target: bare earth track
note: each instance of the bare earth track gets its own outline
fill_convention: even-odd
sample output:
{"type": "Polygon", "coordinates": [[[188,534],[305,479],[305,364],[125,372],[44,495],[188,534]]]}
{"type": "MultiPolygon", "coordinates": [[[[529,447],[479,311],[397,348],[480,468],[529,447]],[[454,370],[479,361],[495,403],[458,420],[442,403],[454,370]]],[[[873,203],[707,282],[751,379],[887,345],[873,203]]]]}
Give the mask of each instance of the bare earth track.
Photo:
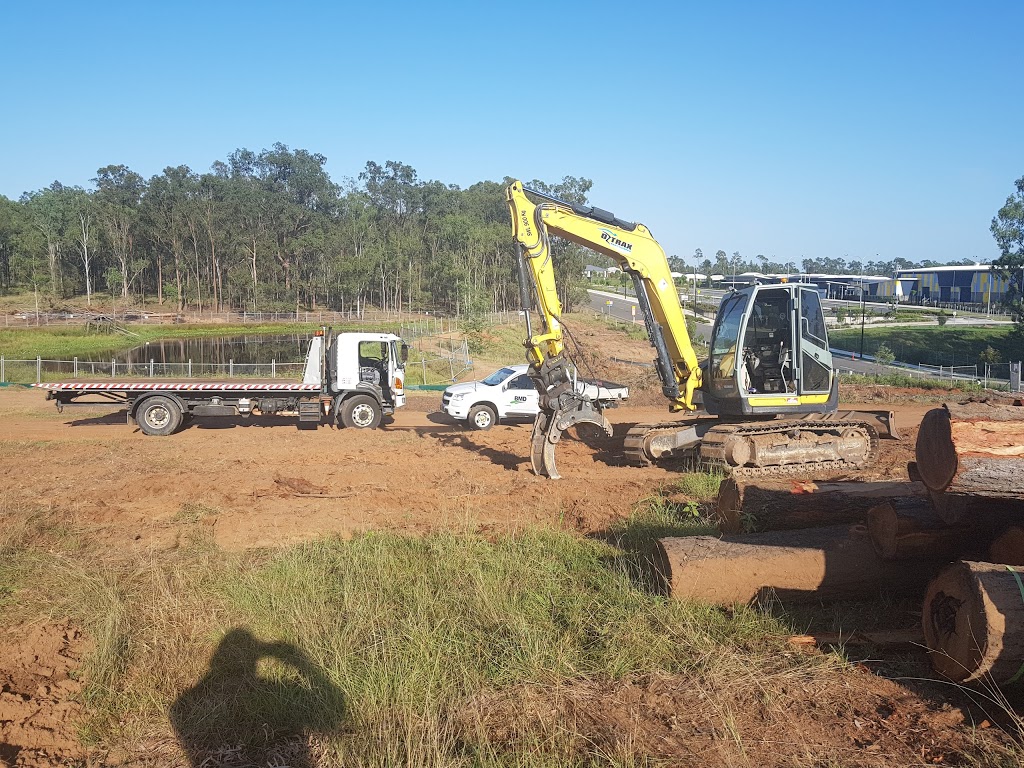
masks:
{"type": "MultiPolygon", "coordinates": [[[[73,408],[59,416],[39,391],[12,389],[0,391],[0,509],[51,509],[112,551],[143,553],[173,549],[195,524],[206,526],[218,546],[230,549],[280,546],[330,534],[345,536],[376,528],[416,534],[442,529],[492,534],[541,523],[559,525],[586,535],[602,531],[676,476],[671,469],[626,467],[620,440],[633,423],[665,420],[662,407],[632,405],[609,412],[616,436],[588,445],[569,438],[558,447],[562,481],[550,482],[534,476],[529,469],[530,424],[500,425],[487,432],[468,431],[436,412],[440,395],[418,396],[380,431],[335,430],[298,431],[291,419],[198,420],[170,438],[149,438],[125,424],[124,414],[73,408]]],[[[694,709],[708,704],[684,682],[667,678],[637,680],[603,689],[597,681],[549,693],[533,688],[477,702],[494,738],[514,740],[520,729],[539,719],[554,729],[560,716],[586,722],[594,743],[603,744],[631,722],[639,722],[638,743],[650,743],[650,754],[687,764],[720,764],[694,760],[713,757],[714,734],[705,733],[694,709]]],[[[0,765],[41,765],[83,760],[84,751],[71,724],[78,713],[79,684],[68,674],[77,666],[83,640],[72,626],[11,626],[0,634],[0,765]]],[[[813,706],[819,692],[812,686],[778,693],[793,698],[792,723],[765,724],[767,728],[805,727],[844,741],[853,752],[879,743],[883,755],[902,748],[900,737],[923,764],[953,761],[970,739],[962,711],[864,671],[857,672],[848,712],[826,717],[813,706]]],[[[879,464],[855,476],[860,479],[903,479],[921,417],[932,404],[894,405],[904,441],[882,441],[879,464]]]]}

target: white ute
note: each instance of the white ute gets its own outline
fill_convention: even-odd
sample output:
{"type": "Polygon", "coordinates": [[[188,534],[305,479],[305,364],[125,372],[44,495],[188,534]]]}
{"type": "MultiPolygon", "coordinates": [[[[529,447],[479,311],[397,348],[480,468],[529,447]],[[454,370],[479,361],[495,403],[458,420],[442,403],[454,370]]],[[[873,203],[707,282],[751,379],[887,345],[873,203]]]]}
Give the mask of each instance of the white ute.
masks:
{"type": "MultiPolygon", "coordinates": [[[[512,418],[534,419],[539,412],[539,395],[529,375],[529,366],[525,364],[502,367],[483,380],[453,384],[443,392],[441,411],[460,421],[468,421],[469,425],[480,430],[487,430],[501,419],[512,418]]],[[[576,383],[577,391],[601,402],[604,407],[613,407],[619,402],[628,399],[628,387],[616,384],[578,379],[576,383]]]]}

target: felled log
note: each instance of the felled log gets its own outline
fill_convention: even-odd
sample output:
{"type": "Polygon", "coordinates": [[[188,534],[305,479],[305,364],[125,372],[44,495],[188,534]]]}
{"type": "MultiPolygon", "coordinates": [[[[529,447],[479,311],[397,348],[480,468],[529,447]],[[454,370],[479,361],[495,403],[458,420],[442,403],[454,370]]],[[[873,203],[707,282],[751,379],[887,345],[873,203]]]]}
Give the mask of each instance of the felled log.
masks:
{"type": "Polygon", "coordinates": [[[989,548],[988,558],[990,562],[1013,566],[1024,566],[1024,528],[1017,526],[1011,526],[1005,530],[993,540],[989,548]]]}
{"type": "Polygon", "coordinates": [[[968,517],[956,524],[949,524],[943,520],[927,498],[894,498],[873,506],[867,513],[867,531],[875,551],[882,559],[895,560],[922,558],[952,560],[972,554],[977,556],[986,551],[1003,518],[997,515],[987,516],[978,515],[968,517]]]}
{"type": "Polygon", "coordinates": [[[819,528],[724,537],[701,536],[660,539],[662,565],[669,593],[677,599],[697,599],[721,605],[750,602],[773,593],[784,599],[816,599],[822,597],[866,598],[875,596],[884,588],[907,594],[921,595],[930,579],[943,565],[929,561],[884,561],[876,555],[863,526],[831,526],[819,528]]]}
{"type": "Polygon", "coordinates": [[[923,484],[910,482],[819,482],[799,480],[742,480],[729,477],[720,486],[717,502],[720,529],[729,535],[744,530],[788,530],[850,523],[863,522],[869,509],[883,500],[899,497],[924,497],[927,492],[923,484]]]}
{"type": "Polygon", "coordinates": [[[943,570],[929,585],[924,602],[922,621],[926,645],[934,669],[955,682],[970,682],[984,680],[1001,686],[1015,683],[1024,678],[1024,590],[1020,574],[1013,566],[960,560],[943,570]]]}
{"type": "Polygon", "coordinates": [[[928,412],[921,423],[916,446],[917,469],[925,485],[936,494],[949,494],[1024,502],[1024,407],[983,402],[961,404],[948,404],[928,412]]]}

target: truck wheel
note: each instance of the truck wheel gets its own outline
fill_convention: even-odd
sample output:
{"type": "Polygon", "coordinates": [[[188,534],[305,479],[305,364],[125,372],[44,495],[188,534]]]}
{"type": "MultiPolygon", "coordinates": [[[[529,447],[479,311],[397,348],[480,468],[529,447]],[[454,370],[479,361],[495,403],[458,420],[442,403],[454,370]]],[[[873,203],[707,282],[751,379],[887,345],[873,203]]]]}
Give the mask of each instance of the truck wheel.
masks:
{"type": "Polygon", "coordinates": [[[367,395],[357,395],[345,401],[342,406],[341,413],[342,422],[346,428],[372,429],[379,426],[382,416],[381,408],[375,399],[367,395]]]}
{"type": "Polygon", "coordinates": [[[172,434],[181,424],[183,415],[179,406],[171,398],[156,396],[145,400],[136,413],[136,420],[142,432],[147,435],[156,436],[164,436],[172,434]]]}
{"type": "Polygon", "coordinates": [[[488,430],[497,422],[497,416],[493,408],[487,405],[481,404],[472,407],[469,412],[468,417],[469,423],[475,428],[479,430],[488,430]]]}

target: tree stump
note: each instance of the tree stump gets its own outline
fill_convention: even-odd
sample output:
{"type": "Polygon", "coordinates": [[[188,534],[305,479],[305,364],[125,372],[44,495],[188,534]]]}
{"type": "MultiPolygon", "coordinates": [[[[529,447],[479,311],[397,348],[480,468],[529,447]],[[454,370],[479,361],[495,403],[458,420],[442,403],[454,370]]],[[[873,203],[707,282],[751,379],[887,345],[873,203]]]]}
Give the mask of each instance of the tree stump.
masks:
{"type": "Polygon", "coordinates": [[[863,522],[869,509],[883,500],[900,497],[924,497],[928,492],[923,484],[911,482],[821,482],[796,480],[738,480],[729,476],[722,483],[719,490],[717,505],[720,529],[728,535],[745,531],[788,530],[863,522]]]}
{"type": "Polygon", "coordinates": [[[1000,564],[960,561],[946,568],[929,584],[924,603],[922,621],[926,644],[932,664],[936,671],[955,682],[972,682],[984,680],[1002,686],[1014,684],[1024,678],[1024,582],[1015,567],[1000,564]]]}

